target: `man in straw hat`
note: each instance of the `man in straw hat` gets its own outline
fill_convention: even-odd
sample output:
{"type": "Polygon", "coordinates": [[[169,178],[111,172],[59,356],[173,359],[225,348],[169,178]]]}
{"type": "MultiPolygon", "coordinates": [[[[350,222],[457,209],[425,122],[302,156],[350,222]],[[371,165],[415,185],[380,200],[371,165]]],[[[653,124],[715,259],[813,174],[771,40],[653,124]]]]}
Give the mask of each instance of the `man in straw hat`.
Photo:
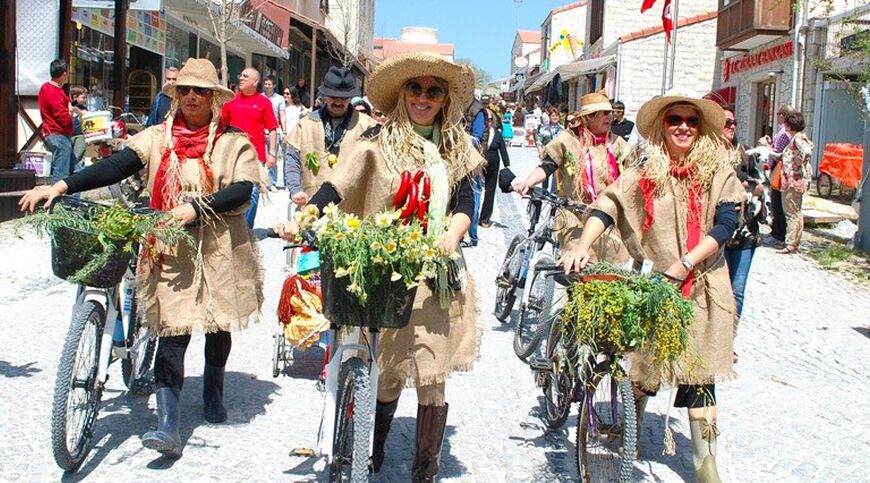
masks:
{"type": "Polygon", "coordinates": [[[348,152],[364,132],[377,124],[371,117],[350,107],[350,99],[361,95],[351,68],[334,66],[329,69],[318,90],[325,99],[325,105],[299,121],[297,126],[286,139],[288,149],[285,158],[285,182],[293,202],[300,206],[307,204],[310,196],[314,194],[335,169],[337,163],[346,161],[340,154],[348,152]]]}
{"type": "MultiPolygon", "coordinates": [[[[368,81],[368,94],[375,107],[388,115],[380,132],[360,141],[348,155],[353,161],[333,173],[312,198],[310,203],[322,210],[330,203],[337,203],[340,209],[364,218],[390,209],[403,173],[421,171],[431,185],[430,196],[421,216],[428,222],[427,231],[437,237],[442,254],[453,254],[471,223],[474,207],[469,176],[479,173],[485,163],[463,128],[463,112],[472,99],[474,76],[470,68],[452,63],[435,54],[417,51],[389,58],[380,65],[368,81]]],[[[409,385],[416,387],[418,404],[415,459],[412,468],[412,482],[432,482],[437,474],[448,411],[445,388],[447,378],[452,372],[469,370],[477,358],[479,333],[474,285],[470,279],[463,285],[460,275],[454,283],[448,285],[432,280],[419,284],[408,326],[398,329],[382,329],[378,360],[381,370],[377,394],[372,466],[377,472],[383,463],[386,438],[403,389],[409,385]]],[[[276,225],[276,231],[289,239],[299,230],[298,222],[276,225]]]]}
{"type": "MultiPolygon", "coordinates": [[[[550,142],[545,145],[542,163],[529,174],[525,181],[514,183],[514,190],[523,194],[555,172],[558,194],[584,204],[593,203],[605,188],[616,180],[627,166],[634,163],[632,151],[625,140],[610,132],[612,106],[607,96],[599,92],[585,94],[581,99],[581,110],[569,116],[568,129],[562,131],[550,142]]],[[[554,227],[561,250],[570,250],[583,227],[582,214],[562,208],[558,213],[554,227]]],[[[628,256],[618,237],[607,235],[594,248],[595,259],[617,263],[626,261],[628,256]]]]}
{"type": "Polygon", "coordinates": [[[46,209],[55,197],[110,185],[144,169],[152,208],[170,213],[176,226],[186,227],[196,242],[192,247],[182,243],[174,247],[151,247],[158,252],[155,258],[145,258],[139,266],[142,283],[136,292],[141,310],[150,329],[159,335],[155,364],[157,411],[157,430],[146,433],[142,440],[144,446],[172,457],[179,457],[184,446],[179,434],[180,396],[184,379],[184,355],[193,333],[205,333],[205,367],[203,379],[204,418],[218,424],[228,418],[222,401],[225,366],[231,347],[231,331],[242,329],[258,319],[263,297],[259,263],[253,247],[254,242],[243,216],[254,187],[266,182],[254,148],[243,131],[226,127],[220,120],[221,106],[233,97],[233,93],[220,85],[214,65],[206,59],[189,59],[178,73],[177,83],[163,85],[163,92],[173,100],[165,122],[146,129],[129,140],[125,149],[109,158],[49,187],[40,187],[27,192],[19,203],[23,210],[31,210],[44,200],[46,209]]]}
{"type": "MultiPolygon", "coordinates": [[[[722,130],[726,121],[722,108],[712,101],[679,95],[667,95],[650,100],[641,107],[637,117],[637,128],[649,143],[645,165],[629,169],[596,200],[579,240],[561,258],[566,271],[582,269],[590,261],[590,247],[609,226],[615,226],[632,257],[637,260],[652,260],[653,268],[680,282],[681,292],[694,306],[694,322],[689,326],[687,344],[674,362],[657,363],[652,351],[631,354],[629,376],[635,387],[639,426],[647,399],[662,385],[677,385],[674,407],[687,407],[697,482],[719,482],[715,456],[718,432],[715,382],[733,377],[733,332],[736,309],[722,249],[737,227],[737,204],[746,198],[733,167],[732,158],[723,143],[722,130]]],[[[666,437],[666,451],[673,453],[672,438],[666,437]]]]}

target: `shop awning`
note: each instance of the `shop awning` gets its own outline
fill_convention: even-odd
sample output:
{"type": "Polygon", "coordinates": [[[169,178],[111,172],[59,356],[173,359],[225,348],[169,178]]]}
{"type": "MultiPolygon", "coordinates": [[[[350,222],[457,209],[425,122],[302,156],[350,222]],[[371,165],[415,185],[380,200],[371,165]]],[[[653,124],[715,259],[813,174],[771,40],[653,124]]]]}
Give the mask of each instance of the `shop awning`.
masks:
{"type": "MultiPolygon", "coordinates": [[[[533,92],[544,88],[552,79],[558,71],[558,69],[555,69],[548,72],[541,74],[534,78],[530,79],[531,83],[528,87],[524,88],[526,92],[533,92]]],[[[527,85],[529,82],[527,80],[527,85]]]]}
{"type": "Polygon", "coordinates": [[[557,68],[561,75],[563,82],[571,80],[587,74],[598,72],[606,68],[615,62],[615,55],[611,55],[592,59],[577,61],[568,64],[562,65],[557,68]]]}
{"type": "MultiPolygon", "coordinates": [[[[190,23],[195,23],[200,30],[213,35],[212,23],[207,10],[209,7],[214,12],[219,14],[221,7],[211,0],[196,0],[192,2],[188,0],[165,0],[165,9],[176,16],[190,23]]],[[[237,24],[238,32],[231,40],[235,48],[254,53],[288,59],[289,55],[288,51],[282,48],[244,24],[237,24]]]]}
{"type": "Polygon", "coordinates": [[[702,98],[714,101],[724,107],[729,107],[734,106],[736,99],[736,87],[730,86],[715,90],[702,97],[702,98]]]}

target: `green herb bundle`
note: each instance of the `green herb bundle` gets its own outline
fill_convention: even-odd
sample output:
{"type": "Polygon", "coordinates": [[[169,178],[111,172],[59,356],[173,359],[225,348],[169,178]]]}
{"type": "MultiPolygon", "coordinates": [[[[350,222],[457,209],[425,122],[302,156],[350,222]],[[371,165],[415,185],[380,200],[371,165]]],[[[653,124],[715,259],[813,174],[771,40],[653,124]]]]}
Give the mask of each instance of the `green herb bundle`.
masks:
{"type": "Polygon", "coordinates": [[[419,220],[401,220],[397,212],[387,211],[361,219],[352,214],[344,213],[332,204],[324,208],[324,217],[315,222],[317,216],[316,209],[298,214],[303,226],[315,226],[318,248],[324,256],[331,261],[337,278],[349,277],[350,283],[347,288],[364,306],[367,301],[367,284],[382,280],[403,281],[409,289],[426,279],[434,277],[439,266],[446,263],[447,258],[442,256],[437,247],[438,239],[435,235],[427,233],[419,220]]]}
{"type": "Polygon", "coordinates": [[[678,359],[686,352],[688,345],[688,328],[695,318],[692,303],[682,297],[677,287],[655,275],[643,275],[633,274],[602,264],[591,268],[590,273],[618,275],[614,281],[592,280],[573,284],[563,312],[563,319],[566,327],[570,326],[578,345],[591,347],[594,351],[606,351],[618,354],[631,351],[651,352],[654,366],[660,368],[678,359]]]}
{"type": "Polygon", "coordinates": [[[119,251],[132,253],[135,243],[141,244],[147,255],[155,259],[159,255],[156,243],[170,247],[176,246],[183,242],[192,248],[196,245],[193,238],[185,229],[166,223],[173,217],[168,213],[135,214],[119,203],[111,206],[93,204],[85,208],[71,208],[59,203],[50,211],[42,211],[21,219],[21,224],[33,227],[39,235],[48,235],[57,240],[62,233],[67,233],[63,240],[71,242],[73,246],[63,246],[63,250],[73,250],[78,253],[92,253],[93,257],[80,269],[66,280],[75,283],[81,283],[104,268],[119,251]]]}

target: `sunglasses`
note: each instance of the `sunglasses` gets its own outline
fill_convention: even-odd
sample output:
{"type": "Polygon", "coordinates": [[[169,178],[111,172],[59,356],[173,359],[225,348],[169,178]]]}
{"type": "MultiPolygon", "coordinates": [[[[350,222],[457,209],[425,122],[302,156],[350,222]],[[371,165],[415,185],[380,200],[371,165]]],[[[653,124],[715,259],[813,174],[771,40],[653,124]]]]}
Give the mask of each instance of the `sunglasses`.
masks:
{"type": "Polygon", "coordinates": [[[285,96],[288,96],[292,94],[288,91],[286,91],[282,94],[285,96]]]}
{"type": "Polygon", "coordinates": [[[701,122],[700,117],[696,116],[684,117],[677,115],[667,115],[665,118],[665,122],[672,127],[676,127],[680,126],[684,123],[691,128],[696,128],[700,126],[701,122]]]}
{"type": "MultiPolygon", "coordinates": [[[[435,101],[439,101],[446,96],[446,91],[441,87],[437,85],[430,85],[425,91],[425,96],[429,99],[435,101]]],[[[411,81],[405,84],[405,91],[415,97],[421,97],[424,93],[423,87],[417,81],[411,81]]]]}
{"type": "Polygon", "coordinates": [[[737,123],[736,120],[728,119],[726,119],[724,126],[726,128],[732,128],[736,127],[737,123]]]}
{"type": "Polygon", "coordinates": [[[176,86],[176,90],[179,96],[183,97],[189,94],[192,89],[198,96],[204,96],[212,90],[206,87],[192,86],[176,86]]]}

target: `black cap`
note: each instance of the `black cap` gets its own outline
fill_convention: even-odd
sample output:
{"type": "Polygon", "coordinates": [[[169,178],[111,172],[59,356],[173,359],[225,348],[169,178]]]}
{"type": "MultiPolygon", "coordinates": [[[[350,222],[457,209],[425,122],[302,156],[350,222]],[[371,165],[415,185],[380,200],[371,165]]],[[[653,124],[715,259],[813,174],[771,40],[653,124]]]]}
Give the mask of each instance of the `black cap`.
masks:
{"type": "Polygon", "coordinates": [[[351,69],[344,67],[332,66],[329,70],[323,80],[318,89],[319,94],[330,97],[339,98],[350,98],[361,95],[361,92],[357,85],[351,69]]]}

